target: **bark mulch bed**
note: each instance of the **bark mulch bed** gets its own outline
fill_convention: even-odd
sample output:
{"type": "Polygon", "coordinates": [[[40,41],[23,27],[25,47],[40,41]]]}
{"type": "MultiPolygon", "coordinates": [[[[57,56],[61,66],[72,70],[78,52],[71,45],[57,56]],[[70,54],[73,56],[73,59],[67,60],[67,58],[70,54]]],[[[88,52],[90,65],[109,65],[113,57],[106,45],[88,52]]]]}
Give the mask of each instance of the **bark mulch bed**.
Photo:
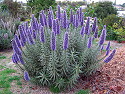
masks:
{"type": "Polygon", "coordinates": [[[82,78],[84,83],[85,83],[83,87],[83,89],[90,88],[90,89],[92,92],[92,94],[125,94],[125,46],[118,48],[114,57],[110,62],[103,65],[103,67],[98,70],[94,75],[87,78],[82,78]]]}

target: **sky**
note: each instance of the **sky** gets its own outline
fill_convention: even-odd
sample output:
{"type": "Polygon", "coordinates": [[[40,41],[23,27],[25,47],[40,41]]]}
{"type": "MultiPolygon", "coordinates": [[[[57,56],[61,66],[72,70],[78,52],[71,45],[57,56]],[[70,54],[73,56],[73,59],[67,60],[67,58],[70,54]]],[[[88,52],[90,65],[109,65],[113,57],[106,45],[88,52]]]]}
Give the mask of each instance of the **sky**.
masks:
{"type": "MultiPolygon", "coordinates": [[[[125,0],[116,0],[117,5],[118,4],[122,4],[125,3],[125,0]]],[[[108,1],[106,0],[85,0],[88,1],[92,1],[96,2],[101,1],[108,1]]],[[[18,0],[16,1],[21,1],[25,3],[26,3],[26,0],[18,0]]],[[[84,1],[82,0],[68,0],[71,1],[84,1]]],[[[55,0],[58,1],[67,1],[65,0],[55,0]]],[[[115,0],[111,0],[109,1],[115,2],[115,0]]]]}

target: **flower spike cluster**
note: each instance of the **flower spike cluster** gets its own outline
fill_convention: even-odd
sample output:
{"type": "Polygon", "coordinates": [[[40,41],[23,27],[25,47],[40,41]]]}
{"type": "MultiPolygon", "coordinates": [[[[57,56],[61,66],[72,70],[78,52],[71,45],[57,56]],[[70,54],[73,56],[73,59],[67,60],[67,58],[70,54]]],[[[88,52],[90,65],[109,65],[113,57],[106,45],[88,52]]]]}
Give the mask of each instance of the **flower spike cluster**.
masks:
{"type": "MultiPolygon", "coordinates": [[[[52,7],[50,7],[48,13],[44,12],[45,11],[40,11],[39,18],[35,18],[34,14],[33,13],[30,22],[25,22],[20,25],[19,26],[18,31],[15,35],[12,41],[13,53],[12,60],[24,73],[24,79],[27,81],[33,81],[43,86],[47,86],[49,87],[50,85],[55,86],[61,90],[61,89],[73,87],[76,83],[81,74],[82,75],[84,76],[89,75],[95,71],[97,66],[94,65],[99,65],[100,58],[102,59],[101,60],[107,63],[112,59],[115,54],[116,50],[113,50],[111,54],[109,54],[110,52],[110,41],[106,47],[106,54],[103,58],[101,57],[99,58],[100,53],[102,52],[105,47],[103,47],[104,42],[106,38],[106,26],[104,26],[99,39],[99,42],[95,43],[97,41],[94,39],[98,38],[98,32],[97,19],[95,16],[92,26],[90,23],[92,19],[91,17],[87,17],[85,21],[83,13],[82,8],[79,8],[75,13],[71,8],[70,13],[70,15],[66,15],[69,14],[64,9],[63,12],[58,4],[57,8],[57,12],[52,10],[52,7]],[[102,60],[105,56],[106,58],[102,60]],[[55,13],[56,12],[56,15],[54,15],[55,13]]],[[[4,35],[5,38],[8,35],[4,35]]]]}

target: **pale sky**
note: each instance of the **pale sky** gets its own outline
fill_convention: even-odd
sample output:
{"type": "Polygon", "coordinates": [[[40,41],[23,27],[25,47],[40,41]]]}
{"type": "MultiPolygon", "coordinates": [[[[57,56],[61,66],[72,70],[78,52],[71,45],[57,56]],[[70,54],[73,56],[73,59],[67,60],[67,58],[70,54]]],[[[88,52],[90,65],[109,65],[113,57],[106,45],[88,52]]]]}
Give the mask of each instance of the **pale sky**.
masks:
{"type": "MultiPolygon", "coordinates": [[[[92,1],[96,2],[101,1],[110,1],[114,2],[115,0],[85,0],[88,1],[92,1]]],[[[117,4],[121,4],[125,3],[125,0],[116,0],[116,2],[117,4]]],[[[27,1],[25,0],[18,0],[16,1],[21,1],[25,3],[27,1]]],[[[84,1],[82,0],[68,0],[71,1],[84,1]]],[[[55,0],[58,1],[67,1],[65,0],[55,0]]]]}

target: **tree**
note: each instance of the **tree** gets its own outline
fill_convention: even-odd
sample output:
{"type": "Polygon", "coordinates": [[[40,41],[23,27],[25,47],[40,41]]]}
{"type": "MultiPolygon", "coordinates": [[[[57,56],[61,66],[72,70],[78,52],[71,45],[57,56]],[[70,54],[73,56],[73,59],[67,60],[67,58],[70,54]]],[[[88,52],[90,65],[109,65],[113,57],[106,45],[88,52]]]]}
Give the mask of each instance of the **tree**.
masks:
{"type": "Polygon", "coordinates": [[[13,17],[17,17],[19,11],[21,7],[21,6],[22,5],[17,2],[12,0],[4,0],[3,3],[3,5],[7,7],[9,11],[12,15],[13,17]]]}
{"type": "Polygon", "coordinates": [[[56,5],[56,4],[55,0],[27,0],[27,5],[31,7],[33,10],[31,10],[35,13],[39,13],[41,10],[45,10],[49,9],[50,5],[51,6],[54,8],[56,5]]]}
{"type": "Polygon", "coordinates": [[[114,7],[112,2],[106,1],[104,2],[99,2],[95,8],[95,12],[97,17],[100,18],[104,19],[106,17],[111,14],[115,14],[116,16],[117,12],[117,9],[114,7]]]}

